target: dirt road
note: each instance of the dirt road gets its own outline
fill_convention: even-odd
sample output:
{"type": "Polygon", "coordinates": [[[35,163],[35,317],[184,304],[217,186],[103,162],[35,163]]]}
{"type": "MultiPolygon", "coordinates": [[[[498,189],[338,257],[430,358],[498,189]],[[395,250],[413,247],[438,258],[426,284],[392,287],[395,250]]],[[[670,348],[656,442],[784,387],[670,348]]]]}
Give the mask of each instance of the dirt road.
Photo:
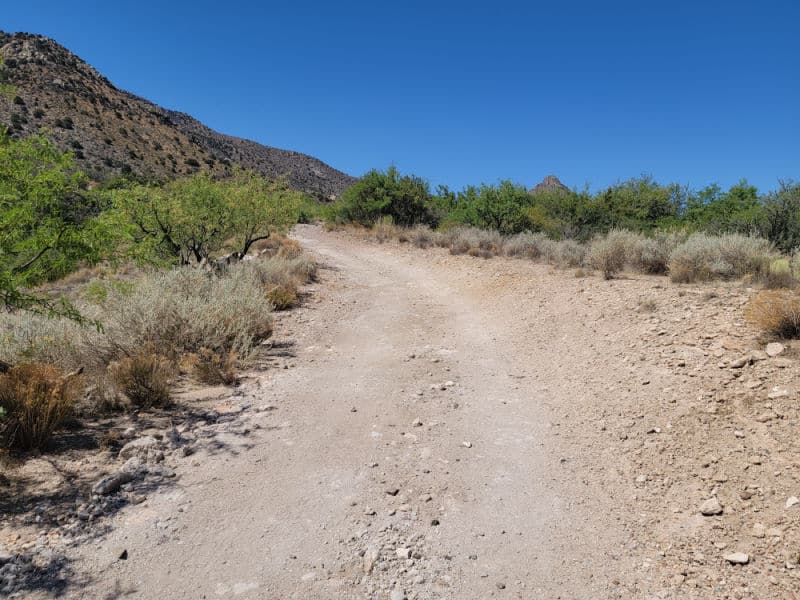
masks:
{"type": "MultiPolygon", "coordinates": [[[[373,244],[305,225],[295,235],[325,266],[304,307],[280,323],[275,340],[285,349],[284,369],[253,373],[230,402],[246,400],[254,407],[178,468],[179,481],[120,513],[113,531],[98,544],[75,550],[74,566],[87,577],[79,597],[196,598],[420,598],[624,598],[759,597],[707,594],[718,583],[741,589],[736,570],[716,555],[682,569],[686,555],[699,549],[684,542],[711,525],[695,509],[711,490],[704,477],[679,476],[700,467],[676,454],[679,431],[690,428],[700,381],[686,372],[718,359],[662,330],[675,318],[635,312],[636,299],[660,292],[680,315],[709,327],[735,320],[729,307],[688,311],[674,293],[662,290],[663,279],[607,282],[549,273],[549,267],[508,260],[489,261],[373,244]]],[[[702,338],[705,329],[688,328],[702,338]]]]}

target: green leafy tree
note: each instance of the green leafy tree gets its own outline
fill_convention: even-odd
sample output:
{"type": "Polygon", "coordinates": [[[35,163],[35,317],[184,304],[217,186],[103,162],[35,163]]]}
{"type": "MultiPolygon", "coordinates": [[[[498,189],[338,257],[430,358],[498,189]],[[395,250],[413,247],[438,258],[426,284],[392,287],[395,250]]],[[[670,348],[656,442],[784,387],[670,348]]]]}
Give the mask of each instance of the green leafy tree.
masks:
{"type": "Polygon", "coordinates": [[[343,193],[342,198],[333,208],[334,218],[341,222],[353,222],[369,226],[383,217],[390,217],[395,224],[406,226],[421,224],[436,225],[436,219],[429,186],[423,179],[412,175],[401,175],[395,167],[391,166],[386,172],[371,170],[343,193]]]}
{"type": "Polygon", "coordinates": [[[141,185],[111,191],[116,212],[109,216],[118,223],[120,232],[133,242],[126,247],[137,259],[155,263],[176,262],[184,265],[205,260],[224,243],[230,227],[230,215],[226,209],[225,195],[221,186],[205,172],[194,176],[170,182],[163,186],[141,185]]]}
{"type": "Polygon", "coordinates": [[[97,217],[103,207],[97,195],[87,192],[87,179],[75,167],[71,155],[62,153],[49,141],[41,137],[32,137],[18,141],[0,135],[0,301],[7,309],[23,309],[78,318],[78,314],[66,301],[47,298],[32,291],[38,284],[64,276],[81,263],[93,263],[102,255],[107,239],[97,217]]]}
{"type": "Polygon", "coordinates": [[[587,223],[597,232],[604,232],[613,228],[623,228],[635,230],[645,230],[654,228],[661,223],[677,217],[685,203],[687,190],[676,184],[660,185],[649,176],[645,175],[612,186],[597,195],[594,201],[595,207],[585,214],[593,214],[598,220],[594,223],[587,223]]]}
{"type": "Polygon", "coordinates": [[[232,249],[237,256],[245,256],[254,242],[268,237],[275,232],[284,231],[297,222],[302,194],[290,189],[286,183],[270,181],[255,174],[241,171],[232,180],[223,182],[214,181],[206,172],[170,182],[163,186],[139,185],[111,190],[115,212],[109,214],[109,219],[117,222],[117,229],[128,242],[123,248],[139,260],[158,264],[173,263],[186,264],[206,262],[213,255],[229,248],[228,243],[234,239],[235,245],[232,249]]]}
{"type": "Polygon", "coordinates": [[[797,251],[800,247],[800,185],[791,181],[781,181],[779,189],[769,194],[764,201],[764,221],[762,234],[776,245],[781,251],[788,253],[797,251]]]}
{"type": "Polygon", "coordinates": [[[493,229],[505,234],[517,233],[529,228],[529,223],[525,215],[525,209],[529,207],[531,202],[531,197],[523,186],[504,180],[495,186],[483,184],[474,192],[468,195],[472,224],[478,227],[493,229]]]}
{"type": "Polygon", "coordinates": [[[231,237],[237,241],[234,251],[240,257],[247,254],[253,243],[269,238],[273,233],[283,233],[299,220],[301,207],[304,201],[304,195],[300,192],[291,189],[285,180],[271,181],[252,172],[238,171],[230,182],[226,184],[225,198],[231,237]]]}
{"type": "Polygon", "coordinates": [[[758,194],[757,188],[742,180],[724,193],[716,183],[690,195],[682,220],[689,228],[701,230],[716,234],[733,232],[747,234],[755,233],[761,228],[764,217],[764,206],[758,194]]]}

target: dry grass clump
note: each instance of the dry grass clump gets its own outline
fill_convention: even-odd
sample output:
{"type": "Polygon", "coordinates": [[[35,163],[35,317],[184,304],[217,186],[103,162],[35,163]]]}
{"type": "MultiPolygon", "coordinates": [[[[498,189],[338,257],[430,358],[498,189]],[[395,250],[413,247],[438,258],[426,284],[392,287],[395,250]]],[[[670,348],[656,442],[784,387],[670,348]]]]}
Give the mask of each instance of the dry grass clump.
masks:
{"type": "Polygon", "coordinates": [[[454,255],[465,254],[478,257],[489,258],[498,254],[502,253],[504,239],[501,234],[496,231],[477,229],[479,228],[453,228],[447,232],[446,236],[449,242],[450,253],[454,255]]]}
{"type": "Polygon", "coordinates": [[[587,262],[591,268],[601,271],[605,279],[611,279],[625,268],[630,249],[635,241],[630,232],[619,230],[613,230],[604,237],[595,238],[590,245],[587,256],[587,262]]]}
{"type": "Polygon", "coordinates": [[[251,247],[251,253],[258,255],[264,255],[267,257],[279,256],[283,258],[295,258],[303,254],[302,247],[297,241],[280,234],[271,234],[268,238],[255,242],[251,247]]]}
{"type": "Polygon", "coordinates": [[[648,312],[648,313],[657,311],[658,305],[655,299],[650,298],[648,299],[643,299],[638,302],[638,307],[639,311],[644,312],[648,312]]]}
{"type": "Polygon", "coordinates": [[[766,333],[784,338],[800,338],[800,296],[797,292],[785,290],[766,290],[761,292],[746,305],[744,313],[746,320],[766,333]]]}
{"type": "Polygon", "coordinates": [[[123,358],[110,364],[108,368],[110,377],[116,388],[120,392],[137,408],[163,407],[171,403],[171,387],[175,374],[174,362],[163,356],[147,350],[143,350],[132,356],[123,358]]]}
{"type": "Polygon", "coordinates": [[[428,227],[423,225],[419,225],[409,230],[409,237],[412,244],[419,248],[425,249],[436,245],[437,234],[428,227]]]}
{"type": "Polygon", "coordinates": [[[386,241],[397,238],[400,231],[396,225],[395,225],[390,217],[383,217],[375,222],[372,228],[372,235],[379,243],[383,243],[386,241]]]}
{"type": "Polygon", "coordinates": [[[49,440],[53,433],[72,413],[74,407],[81,395],[84,385],[82,378],[76,374],[65,375],[63,371],[52,365],[28,364],[13,367],[6,373],[0,375],[0,441],[0,447],[7,449],[29,450],[43,447],[49,440]]]}
{"type": "Polygon", "coordinates": [[[542,233],[537,233],[523,232],[509,237],[504,241],[503,248],[506,255],[527,258],[533,260],[550,257],[555,253],[555,242],[542,233]]]}
{"type": "Polygon", "coordinates": [[[670,278],[673,282],[684,283],[717,279],[731,279],[748,275],[758,277],[766,273],[771,262],[779,257],[770,243],[764,239],[736,234],[726,234],[714,237],[704,233],[693,233],[670,254],[669,267],[670,278]]]}
{"type": "Polygon", "coordinates": [[[766,289],[795,289],[799,284],[792,267],[792,262],[790,259],[782,258],[771,262],[767,271],[759,277],[759,281],[766,289]]]}
{"type": "Polygon", "coordinates": [[[634,234],[635,237],[629,238],[629,244],[627,248],[627,262],[637,271],[648,274],[664,274],[668,272],[670,256],[677,246],[685,240],[686,236],[679,233],[656,232],[650,237],[634,234]]]}
{"type": "Polygon", "coordinates": [[[274,310],[279,311],[288,310],[298,305],[299,300],[298,291],[295,286],[288,284],[279,284],[267,291],[266,296],[273,306],[274,310]]]}
{"type": "Polygon", "coordinates": [[[200,348],[197,353],[193,353],[188,357],[192,375],[200,382],[210,385],[234,385],[237,381],[238,358],[235,352],[222,350],[213,350],[209,348],[200,348]]]}
{"type": "Polygon", "coordinates": [[[575,240],[566,239],[554,243],[554,259],[556,264],[562,267],[579,267],[584,264],[586,251],[586,247],[575,240]]]}

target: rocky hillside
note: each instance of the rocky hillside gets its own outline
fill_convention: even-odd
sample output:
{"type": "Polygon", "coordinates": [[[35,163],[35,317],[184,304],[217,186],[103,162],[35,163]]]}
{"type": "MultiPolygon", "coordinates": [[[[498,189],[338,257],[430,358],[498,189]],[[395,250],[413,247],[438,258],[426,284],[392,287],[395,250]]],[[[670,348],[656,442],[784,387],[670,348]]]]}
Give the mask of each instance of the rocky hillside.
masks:
{"type": "Polygon", "coordinates": [[[317,159],[301,153],[265,146],[255,142],[217,133],[188,115],[164,109],[146,100],[119,89],[93,68],[61,45],[45,37],[23,33],[9,34],[0,32],[0,52],[5,62],[5,81],[16,88],[16,94],[8,98],[0,96],[0,123],[9,127],[13,135],[21,137],[44,131],[62,148],[73,152],[82,168],[94,178],[100,180],[126,173],[161,179],[187,175],[205,168],[220,176],[228,173],[233,165],[240,165],[269,177],[285,176],[293,186],[323,199],[330,199],[340,194],[354,179],[317,159]]]}

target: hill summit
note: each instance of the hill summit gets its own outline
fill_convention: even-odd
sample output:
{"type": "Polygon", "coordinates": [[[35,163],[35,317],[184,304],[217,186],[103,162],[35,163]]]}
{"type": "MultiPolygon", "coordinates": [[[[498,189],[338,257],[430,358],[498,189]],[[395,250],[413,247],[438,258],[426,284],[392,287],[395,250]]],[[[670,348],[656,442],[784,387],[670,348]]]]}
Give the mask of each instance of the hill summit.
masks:
{"type": "Polygon", "coordinates": [[[189,175],[203,169],[224,177],[236,164],[271,178],[285,177],[292,186],[322,199],[333,199],[356,180],[313,157],[301,153],[262,145],[252,141],[218,133],[189,115],[163,108],[133,94],[119,89],[87,63],[53,40],[42,36],[24,33],[9,34],[0,31],[0,53],[4,60],[5,82],[16,88],[15,95],[9,98],[0,96],[0,124],[5,124],[16,138],[43,132],[62,149],[73,152],[79,165],[94,179],[101,180],[128,173],[143,177],[165,179],[189,175]]]}
{"type": "Polygon", "coordinates": [[[539,183],[533,187],[530,191],[532,193],[547,191],[563,191],[568,192],[569,188],[559,180],[558,176],[552,175],[548,175],[539,183]]]}

